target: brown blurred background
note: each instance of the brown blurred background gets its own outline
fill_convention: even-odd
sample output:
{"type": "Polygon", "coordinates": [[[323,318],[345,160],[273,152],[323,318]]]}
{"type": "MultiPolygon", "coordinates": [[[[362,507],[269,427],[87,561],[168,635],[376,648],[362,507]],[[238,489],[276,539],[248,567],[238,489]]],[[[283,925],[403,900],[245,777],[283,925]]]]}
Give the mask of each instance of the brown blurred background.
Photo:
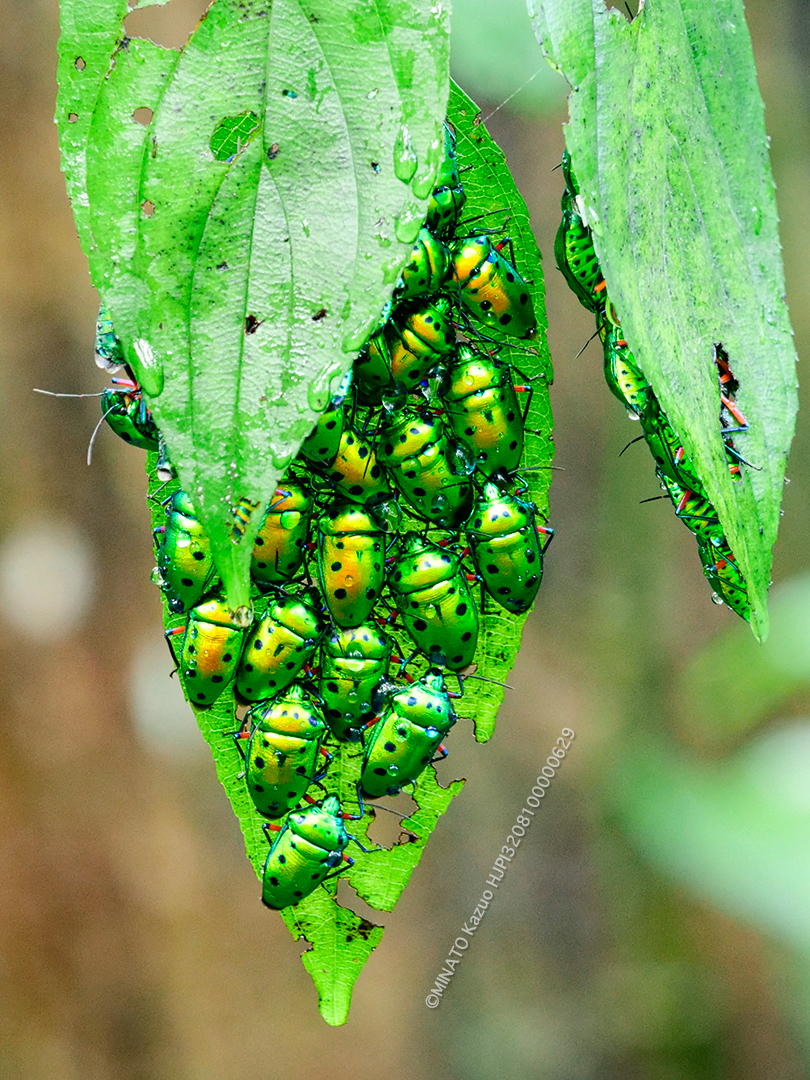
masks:
{"type": "MultiPolygon", "coordinates": [[[[711,604],[692,538],[663,502],[638,505],[658,489],[644,448],[618,453],[635,433],[604,385],[596,349],[573,359],[593,327],[553,265],[566,102],[563,81],[544,68],[520,0],[455,0],[455,74],[487,113],[541,70],[490,122],[529,205],[546,264],[558,466],[552,491],[552,522],[558,532],[495,738],[483,748],[457,728],[439,777],[467,776],[469,783],[443,820],[358,985],[348,1026],[330,1030],[317,1013],[315,991],[278,916],[262,908],[237,825],[169,671],[155,586],[141,454],[103,430],[89,470],[84,457],[99,403],[38,397],[31,388],[92,392],[106,384],[92,362],[96,301],[66,199],[54,124],[57,0],[0,0],[0,252],[0,488],[4,510],[0,536],[0,1077],[36,1080],[209,1080],[383,1076],[485,1080],[500,1075],[561,1080],[791,1080],[810,1075],[810,618],[806,573],[810,570],[807,425],[800,416],[774,569],[774,644],[761,650],[732,614],[711,604]],[[578,737],[437,1010],[423,1002],[483,888],[492,862],[561,728],[567,724],[578,737]]],[[[790,308],[800,356],[810,339],[808,276],[810,8],[803,0],[750,0],[747,10],[772,139],[790,308]]],[[[179,47],[206,5],[202,0],[173,0],[129,17],[128,30],[179,47]]]]}

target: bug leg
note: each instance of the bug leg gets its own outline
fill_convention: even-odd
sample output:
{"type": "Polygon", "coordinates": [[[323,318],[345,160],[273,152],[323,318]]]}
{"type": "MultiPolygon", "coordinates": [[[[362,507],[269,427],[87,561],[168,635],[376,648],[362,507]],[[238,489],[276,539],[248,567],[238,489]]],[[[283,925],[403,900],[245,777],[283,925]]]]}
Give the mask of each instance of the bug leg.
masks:
{"type": "Polygon", "coordinates": [[[445,744],[440,744],[437,749],[437,756],[431,760],[430,764],[433,764],[444,759],[449,755],[449,750],[443,745],[445,744]]]}

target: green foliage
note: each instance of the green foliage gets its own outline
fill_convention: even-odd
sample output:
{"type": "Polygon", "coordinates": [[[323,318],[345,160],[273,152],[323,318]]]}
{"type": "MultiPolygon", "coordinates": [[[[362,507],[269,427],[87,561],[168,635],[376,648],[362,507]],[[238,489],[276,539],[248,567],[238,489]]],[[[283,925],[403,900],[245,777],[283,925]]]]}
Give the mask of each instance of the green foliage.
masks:
{"type": "Polygon", "coordinates": [[[649,0],[633,22],[598,0],[528,0],[537,36],[552,64],[564,74],[572,88],[566,138],[601,266],[627,341],[697,468],[749,586],[754,633],[764,639],[768,625],[766,597],[783,488],[785,462],[794,427],[796,407],[795,355],[786,309],[776,210],[763,116],[742,0],[649,0]],[[756,469],[744,468],[742,483],[731,481],[718,423],[720,404],[711,347],[723,344],[740,387],[736,398],[751,427],[736,443],[756,469]]]}
{"type": "Polygon", "coordinates": [[[187,490],[194,492],[233,610],[248,604],[247,570],[258,519],[233,543],[232,510],[240,498],[265,503],[386,302],[422,221],[443,147],[441,125],[446,105],[448,60],[447,16],[427,1],[348,6],[338,0],[215,0],[181,53],[123,37],[126,0],[63,0],[57,117],[68,189],[93,280],[106,304],[187,490]],[[138,109],[152,115],[146,128],[133,117],[138,109]]]}

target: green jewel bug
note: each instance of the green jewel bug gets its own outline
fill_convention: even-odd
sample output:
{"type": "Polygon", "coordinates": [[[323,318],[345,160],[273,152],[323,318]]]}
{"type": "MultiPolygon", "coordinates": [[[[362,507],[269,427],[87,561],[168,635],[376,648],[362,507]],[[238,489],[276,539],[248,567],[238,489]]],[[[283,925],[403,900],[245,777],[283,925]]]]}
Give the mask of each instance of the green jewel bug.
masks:
{"type": "Polygon", "coordinates": [[[599,295],[604,287],[603,278],[593,242],[591,230],[585,223],[577,207],[578,186],[571,170],[569,154],[565,150],[562,161],[562,170],[568,187],[561,198],[562,218],[555,240],[555,259],[570,288],[577,296],[584,307],[597,314],[605,309],[605,297],[599,295]]]}
{"type": "Polygon", "coordinates": [[[726,542],[718,543],[705,543],[698,540],[698,545],[704,572],[718,598],[744,619],[749,620],[751,611],[746,583],[730,548],[726,542]]]}
{"type": "Polygon", "coordinates": [[[318,612],[298,597],[288,596],[271,601],[263,614],[253,628],[242,655],[237,672],[236,687],[239,697],[245,701],[258,702],[279,693],[293,681],[314,653],[322,635],[324,627],[318,612]]]}
{"type": "Polygon", "coordinates": [[[124,441],[136,447],[150,451],[157,451],[159,434],[158,429],[145,404],[140,390],[135,382],[119,378],[112,380],[117,386],[105,388],[101,395],[101,409],[103,418],[114,432],[124,441]],[[117,389],[121,385],[125,389],[117,389]]]}
{"type": "Polygon", "coordinates": [[[456,334],[451,318],[451,303],[446,297],[427,301],[423,300],[398,306],[395,316],[370,338],[368,346],[355,361],[356,379],[363,404],[378,404],[385,392],[408,393],[415,389],[427,372],[455,348],[456,334]]]}
{"type": "Polygon", "coordinates": [[[383,529],[363,507],[349,502],[336,502],[329,505],[317,523],[318,533],[316,560],[317,573],[322,593],[332,618],[337,625],[344,628],[357,627],[368,619],[381,593],[384,577],[383,529]]]}
{"type": "Polygon", "coordinates": [[[457,671],[463,669],[473,660],[478,636],[478,612],[463,569],[460,556],[412,532],[404,534],[402,555],[394,562],[389,573],[389,586],[407,631],[417,646],[428,658],[431,665],[457,671]]]}
{"type": "Polygon", "coordinates": [[[419,233],[408,261],[403,268],[394,288],[393,299],[397,302],[430,295],[440,290],[447,278],[450,267],[450,253],[445,244],[424,226],[419,233]]]}
{"type": "Polygon", "coordinates": [[[657,400],[651,392],[649,397],[647,410],[640,416],[642,429],[649,448],[659,472],[678,485],[705,498],[705,493],[699,477],[672,426],[657,400]]]}
{"type": "Polygon", "coordinates": [[[344,430],[340,441],[338,453],[334,460],[329,463],[328,480],[335,488],[338,495],[356,502],[374,504],[390,499],[391,494],[383,468],[378,462],[372,445],[358,432],[352,429],[344,430]]]}
{"type": "Polygon", "coordinates": [[[468,476],[453,470],[460,466],[452,460],[454,453],[441,418],[412,408],[406,408],[397,412],[381,430],[377,458],[388,469],[397,488],[417,514],[445,529],[455,530],[469,515],[472,504],[473,490],[468,476]]]}
{"type": "Polygon", "coordinates": [[[346,403],[351,389],[352,379],[352,369],[349,369],[337,392],[330,401],[326,409],[319,417],[314,429],[301,446],[299,453],[315,464],[327,465],[332,462],[338,453],[346,419],[346,403]]]}
{"type": "Polygon", "coordinates": [[[157,555],[159,583],[166,594],[169,608],[176,613],[181,613],[193,607],[198,602],[212,582],[215,575],[214,563],[209,541],[192,502],[187,494],[181,490],[177,490],[166,501],[167,524],[154,532],[156,536],[161,536],[157,555]]]}
{"type": "MultiPolygon", "coordinates": [[[[198,707],[208,707],[216,701],[235,676],[242,650],[245,630],[230,613],[223,599],[213,598],[195,605],[188,613],[184,629],[178,628],[183,635],[178,666],[185,686],[187,699],[198,707]]],[[[166,637],[175,634],[178,630],[169,630],[166,637]]]]}
{"type": "Polygon", "coordinates": [[[536,523],[536,507],[514,495],[504,493],[494,484],[488,483],[476,503],[465,529],[475,567],[487,592],[501,606],[515,614],[527,612],[534,600],[542,578],[544,551],[553,533],[545,528],[544,533],[548,538],[544,546],[540,540],[540,532],[536,523]]]}
{"type": "Polygon", "coordinates": [[[620,327],[603,320],[599,332],[603,343],[605,380],[613,395],[638,417],[646,416],[650,409],[654,396],[650,385],[637,365],[626,341],[623,337],[620,327]]]}
{"type": "Polygon", "coordinates": [[[458,222],[459,215],[467,198],[460,180],[459,170],[455,157],[455,137],[449,126],[444,123],[445,156],[437,173],[435,185],[429,201],[425,226],[436,235],[452,234],[458,222]]]}
{"type": "MultiPolygon", "coordinates": [[[[263,701],[248,712],[246,719],[251,725],[245,760],[245,774],[248,791],[258,812],[266,817],[277,818],[297,806],[315,779],[327,726],[319,709],[309,703],[302,686],[293,685],[269,701],[263,701]]],[[[242,737],[237,735],[235,739],[238,748],[242,737]]]]}
{"type": "Polygon", "coordinates": [[[267,509],[253,548],[250,573],[253,580],[261,589],[288,582],[294,577],[301,565],[307,543],[313,500],[309,491],[299,484],[285,482],[275,492],[274,497],[267,509]]]}
{"type": "Polygon", "coordinates": [[[362,762],[360,785],[361,795],[372,798],[398,794],[403,787],[416,781],[441,747],[442,740],[457,720],[441,674],[430,672],[419,680],[395,692],[388,701],[379,719],[368,734],[362,762]]]}
{"type": "Polygon", "coordinates": [[[448,420],[456,437],[475,457],[477,466],[484,475],[489,476],[498,470],[508,473],[516,469],[520,461],[524,444],[524,419],[518,404],[511,367],[494,357],[478,351],[467,345],[460,345],[454,362],[445,369],[440,391],[448,420]]]}
{"type": "Polygon", "coordinates": [[[502,244],[493,245],[489,237],[485,235],[455,240],[451,245],[452,273],[461,303],[476,318],[508,335],[520,338],[532,338],[536,336],[536,318],[527,286],[515,268],[500,252],[502,244]]]}
{"type": "Polygon", "coordinates": [[[357,741],[361,736],[362,730],[375,708],[377,691],[386,676],[394,641],[371,621],[352,628],[335,630],[322,641],[318,690],[324,704],[324,715],[333,734],[341,741],[357,741]]]}
{"type": "Polygon", "coordinates": [[[676,514],[699,539],[705,541],[723,541],[724,531],[715,510],[705,493],[686,489],[672,480],[658,468],[658,475],[674,504],[676,514]]]}
{"type": "MultiPolygon", "coordinates": [[[[351,839],[366,851],[347,831],[343,823],[344,819],[357,820],[354,816],[341,814],[339,797],[330,794],[322,803],[291,813],[271,847],[264,867],[262,885],[262,902],[269,908],[279,910],[296,904],[310,894],[322,883],[353,864],[353,860],[343,852],[351,839]]],[[[267,832],[277,828],[269,824],[264,827],[267,832]]]]}
{"type": "Polygon", "coordinates": [[[96,332],[95,353],[95,361],[97,366],[112,373],[117,371],[125,366],[125,359],[120,340],[115,334],[111,316],[106,306],[102,302],[99,309],[96,332]]]}

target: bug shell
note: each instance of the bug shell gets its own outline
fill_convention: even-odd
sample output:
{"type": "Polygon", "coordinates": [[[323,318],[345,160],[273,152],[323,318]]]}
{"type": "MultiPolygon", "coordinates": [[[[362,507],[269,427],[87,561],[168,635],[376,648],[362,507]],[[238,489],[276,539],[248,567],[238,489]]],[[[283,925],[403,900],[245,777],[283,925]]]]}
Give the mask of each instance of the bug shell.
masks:
{"type": "Polygon", "coordinates": [[[383,530],[363,507],[347,502],[338,502],[331,505],[318,521],[318,542],[316,565],[321,590],[334,623],[343,628],[357,627],[368,619],[381,592],[384,576],[383,530]]]}
{"type": "Polygon", "coordinates": [[[749,619],[751,611],[746,583],[739,569],[736,559],[727,543],[705,543],[698,540],[698,546],[704,573],[717,596],[741,617],[749,619]]]}
{"type": "Polygon", "coordinates": [[[555,259],[569,286],[577,296],[583,306],[597,314],[604,310],[606,297],[595,290],[603,279],[590,228],[586,226],[576,207],[574,194],[566,190],[562,198],[562,218],[555,239],[555,259]]]}
{"type": "Polygon", "coordinates": [[[209,540],[187,494],[181,490],[177,490],[166,503],[167,521],[158,550],[157,562],[160,582],[167,596],[169,607],[175,613],[186,611],[197,603],[213,579],[215,573],[209,540]]]}
{"type": "Polygon", "coordinates": [[[330,795],[322,803],[291,814],[271,848],[264,867],[262,886],[262,902],[268,907],[278,910],[294,905],[313,892],[332,870],[340,865],[350,838],[340,815],[340,803],[336,796],[330,795]]]}
{"type": "Polygon", "coordinates": [[[455,436],[472,454],[480,471],[488,477],[498,469],[510,472],[518,467],[524,447],[524,426],[514,387],[511,368],[495,358],[463,345],[458,348],[456,362],[446,370],[441,389],[448,420],[455,436]]]}
{"type": "Polygon", "coordinates": [[[704,493],[685,489],[668,478],[659,468],[657,474],[667,490],[676,508],[676,514],[699,539],[706,542],[724,540],[724,531],[713,505],[704,493]]]}
{"type": "Polygon", "coordinates": [[[326,409],[319,417],[314,429],[301,446],[299,453],[315,464],[327,465],[332,462],[337,454],[345,425],[346,402],[351,390],[353,376],[353,372],[350,368],[343,379],[337,392],[330,401],[326,409]]]}
{"type": "Polygon", "coordinates": [[[131,393],[108,387],[103,391],[100,398],[102,415],[111,429],[124,441],[134,446],[150,451],[158,451],[158,429],[146,407],[139,389],[131,393]]]}
{"type": "Polygon", "coordinates": [[[365,722],[370,719],[374,709],[376,693],[387,672],[394,641],[370,622],[354,628],[334,630],[322,643],[319,688],[320,695],[323,700],[325,717],[334,735],[340,740],[357,741],[365,722]]]}
{"type": "Polygon", "coordinates": [[[378,404],[385,389],[405,393],[412,391],[428,371],[455,347],[456,333],[450,317],[451,305],[448,299],[441,297],[432,301],[421,301],[399,306],[395,317],[380,331],[372,335],[367,348],[355,361],[362,403],[378,404]]]}
{"type": "Polygon", "coordinates": [[[447,278],[450,267],[450,252],[443,242],[423,227],[420,231],[408,261],[403,268],[395,286],[393,295],[396,302],[432,294],[439,290],[447,278]]]}
{"type": "Polygon", "coordinates": [[[442,740],[457,719],[445,688],[442,675],[428,674],[417,682],[394,693],[389,700],[378,722],[371,730],[364,753],[360,782],[362,793],[370,798],[396,794],[408,783],[417,780],[433,757],[442,740]]]}
{"type": "Polygon", "coordinates": [[[254,545],[251,562],[251,576],[260,588],[288,581],[295,575],[301,565],[307,541],[313,502],[311,494],[300,485],[285,482],[282,487],[277,489],[265,515],[254,545]]]}
{"type": "Polygon", "coordinates": [[[543,567],[543,551],[535,523],[536,508],[515,496],[502,493],[495,484],[486,484],[483,494],[477,501],[466,527],[466,533],[471,549],[473,561],[487,591],[499,605],[516,614],[526,612],[533,602],[541,582],[543,567]]]}
{"type": "Polygon", "coordinates": [[[377,461],[374,448],[357,432],[350,429],[343,432],[337,456],[331,465],[328,477],[339,495],[361,503],[382,501],[390,497],[390,491],[383,469],[377,461]]]}
{"type": "Polygon", "coordinates": [[[233,679],[239,663],[245,631],[231,616],[223,600],[216,598],[198,604],[189,610],[182,640],[179,669],[185,685],[187,699],[199,707],[206,707],[213,704],[233,679]]]}
{"type": "Polygon", "coordinates": [[[437,173],[436,182],[430,198],[425,225],[430,230],[438,236],[452,232],[456,225],[466,199],[455,157],[455,137],[446,123],[444,127],[445,155],[437,173]]]}
{"type": "Polygon", "coordinates": [[[296,806],[306,792],[317,771],[320,749],[327,730],[322,714],[306,700],[303,689],[295,684],[267,703],[257,706],[248,714],[252,724],[246,757],[246,780],[249,793],[257,810],[266,817],[277,818],[296,806]]]}
{"type": "Polygon", "coordinates": [[[623,338],[621,328],[605,322],[599,330],[603,341],[604,363],[604,372],[607,385],[616,398],[639,417],[645,416],[651,407],[654,399],[650,385],[636,363],[633,355],[623,338]]]}
{"type": "Polygon", "coordinates": [[[427,414],[422,415],[413,409],[404,409],[397,413],[394,420],[382,429],[378,458],[389,470],[397,488],[418,514],[445,529],[454,529],[469,517],[473,496],[472,485],[468,477],[456,475],[450,456],[453,452],[441,418],[427,414]]]}
{"type": "Polygon", "coordinates": [[[295,597],[286,597],[276,601],[271,601],[261,618],[252,630],[238,668],[236,688],[240,697],[247,701],[260,701],[279,693],[294,680],[316,649],[324,629],[320,616],[312,607],[295,597]]]}
{"type": "Polygon", "coordinates": [[[526,284],[511,263],[501,255],[486,235],[481,237],[458,240],[452,244],[452,270],[460,300],[473,316],[509,335],[521,338],[533,337],[536,333],[536,318],[526,284]]]}
{"type": "Polygon", "coordinates": [[[648,446],[660,473],[684,489],[704,494],[703,487],[691,461],[686,455],[680,440],[656,399],[652,398],[647,410],[641,417],[641,424],[648,446]]]}
{"type": "Polygon", "coordinates": [[[413,533],[405,533],[403,554],[393,565],[389,574],[389,586],[405,627],[417,646],[429,659],[432,665],[460,671],[473,660],[478,634],[478,613],[461,564],[461,557],[413,533]]]}
{"type": "Polygon", "coordinates": [[[115,333],[111,316],[105,305],[101,303],[97,320],[95,350],[95,361],[97,366],[112,373],[119,371],[126,364],[121,343],[115,333]]]}

